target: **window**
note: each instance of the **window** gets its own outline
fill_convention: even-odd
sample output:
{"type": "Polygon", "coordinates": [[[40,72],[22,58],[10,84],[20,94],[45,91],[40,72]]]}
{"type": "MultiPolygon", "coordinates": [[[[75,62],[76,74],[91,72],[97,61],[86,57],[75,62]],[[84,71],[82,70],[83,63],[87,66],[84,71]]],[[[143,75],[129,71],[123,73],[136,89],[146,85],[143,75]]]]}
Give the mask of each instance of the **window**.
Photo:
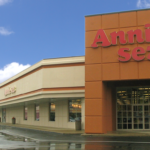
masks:
{"type": "Polygon", "coordinates": [[[50,115],[49,120],[51,121],[55,121],[55,104],[54,103],[50,103],[49,108],[49,117],[50,115]]]}
{"type": "Polygon", "coordinates": [[[24,120],[28,120],[27,119],[28,108],[26,107],[24,107],[24,120]]]}
{"type": "Polygon", "coordinates": [[[75,100],[69,100],[69,122],[74,122],[76,120],[81,120],[81,100],[79,99],[75,100]]]}
{"type": "Polygon", "coordinates": [[[36,105],[35,108],[35,120],[38,121],[39,121],[39,109],[40,109],[39,105],[36,105]]]}
{"type": "Polygon", "coordinates": [[[6,108],[3,108],[2,111],[2,122],[6,122],[6,108]]]}

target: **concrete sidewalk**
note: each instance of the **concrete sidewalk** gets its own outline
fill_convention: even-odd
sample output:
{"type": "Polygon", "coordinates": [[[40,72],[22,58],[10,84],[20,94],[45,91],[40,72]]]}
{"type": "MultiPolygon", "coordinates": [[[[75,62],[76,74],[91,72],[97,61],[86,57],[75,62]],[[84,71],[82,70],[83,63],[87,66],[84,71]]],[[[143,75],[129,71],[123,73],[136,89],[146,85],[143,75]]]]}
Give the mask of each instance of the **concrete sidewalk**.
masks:
{"type": "Polygon", "coordinates": [[[70,129],[58,128],[48,127],[40,126],[26,125],[18,124],[4,123],[0,123],[1,126],[4,126],[18,128],[29,129],[43,131],[53,132],[57,133],[66,134],[84,134],[84,130],[76,130],[70,129]]]}
{"type": "Polygon", "coordinates": [[[26,125],[18,124],[4,123],[0,123],[0,126],[3,126],[8,128],[11,127],[9,128],[14,128],[15,130],[16,131],[20,129],[29,129],[30,131],[34,130],[32,131],[44,131],[52,133],[67,134],[73,135],[77,134],[75,135],[89,136],[93,136],[97,137],[95,136],[104,137],[130,137],[141,136],[145,136],[150,137],[150,130],[140,130],[132,131],[134,130],[130,131],[115,131],[104,134],[87,134],[83,131],[85,130],[76,130],[78,131],[71,129],[58,128],[48,127],[40,126],[26,125]]]}

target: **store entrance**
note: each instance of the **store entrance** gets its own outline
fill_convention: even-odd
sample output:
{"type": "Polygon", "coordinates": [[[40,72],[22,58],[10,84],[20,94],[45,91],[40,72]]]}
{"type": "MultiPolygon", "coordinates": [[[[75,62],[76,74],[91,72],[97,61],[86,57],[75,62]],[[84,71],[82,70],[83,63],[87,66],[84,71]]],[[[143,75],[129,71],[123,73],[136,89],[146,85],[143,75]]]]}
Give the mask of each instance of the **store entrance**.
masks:
{"type": "Polygon", "coordinates": [[[150,88],[148,87],[133,87],[119,88],[118,86],[117,91],[117,128],[118,130],[123,129],[127,129],[132,130],[136,129],[137,130],[142,129],[140,130],[146,129],[150,129],[150,88]]]}

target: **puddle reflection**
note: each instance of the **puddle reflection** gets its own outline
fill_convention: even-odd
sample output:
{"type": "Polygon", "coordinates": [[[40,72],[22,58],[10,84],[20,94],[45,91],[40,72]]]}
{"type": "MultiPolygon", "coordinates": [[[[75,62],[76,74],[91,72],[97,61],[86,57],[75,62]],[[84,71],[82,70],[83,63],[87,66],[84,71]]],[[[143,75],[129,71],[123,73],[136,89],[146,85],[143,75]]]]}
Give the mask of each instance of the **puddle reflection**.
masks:
{"type": "Polygon", "coordinates": [[[5,134],[0,134],[0,150],[12,150],[10,149],[17,150],[150,150],[150,146],[148,142],[148,144],[144,144],[124,143],[119,143],[113,142],[115,143],[110,142],[106,143],[100,142],[95,142],[90,143],[85,141],[85,143],[76,143],[52,142],[38,142],[31,140],[31,139],[18,136],[14,136],[5,134]]]}
{"type": "Polygon", "coordinates": [[[94,144],[96,143],[90,144],[68,143],[55,143],[45,142],[41,142],[43,143],[38,143],[38,145],[36,147],[32,148],[20,148],[15,150],[144,150],[142,149],[147,150],[149,150],[150,148],[150,146],[141,145],[141,146],[134,145],[130,144],[109,145],[105,144],[105,145],[101,143],[99,144],[100,143],[94,144]]]}

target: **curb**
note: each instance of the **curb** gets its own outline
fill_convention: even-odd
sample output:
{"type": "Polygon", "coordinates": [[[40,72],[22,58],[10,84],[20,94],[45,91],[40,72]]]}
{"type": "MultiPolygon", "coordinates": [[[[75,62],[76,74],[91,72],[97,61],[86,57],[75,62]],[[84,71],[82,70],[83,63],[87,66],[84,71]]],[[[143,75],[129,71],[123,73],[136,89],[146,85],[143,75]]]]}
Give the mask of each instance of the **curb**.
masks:
{"type": "Polygon", "coordinates": [[[144,133],[134,133],[136,134],[132,133],[133,134],[129,133],[121,134],[122,133],[116,134],[117,133],[113,134],[81,134],[81,136],[85,136],[98,137],[150,137],[150,134],[146,133],[148,134],[144,133]]]}

